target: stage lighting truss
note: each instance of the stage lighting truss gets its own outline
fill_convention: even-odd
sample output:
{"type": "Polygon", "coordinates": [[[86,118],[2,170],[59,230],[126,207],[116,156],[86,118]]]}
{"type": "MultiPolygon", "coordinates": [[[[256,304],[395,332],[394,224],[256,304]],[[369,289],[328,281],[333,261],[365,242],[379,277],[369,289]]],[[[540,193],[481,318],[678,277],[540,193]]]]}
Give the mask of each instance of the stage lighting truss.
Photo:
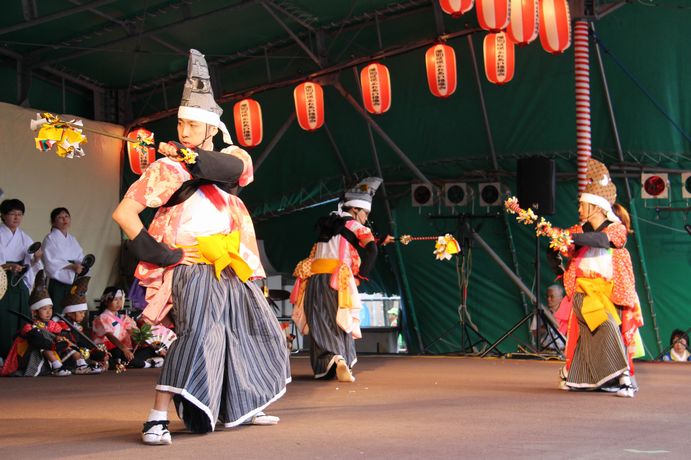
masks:
{"type": "Polygon", "coordinates": [[[427,184],[421,183],[411,184],[411,191],[412,207],[418,207],[431,206],[435,204],[434,195],[434,191],[432,187],[427,184]]]}
{"type": "Polygon", "coordinates": [[[472,190],[466,183],[456,182],[449,183],[445,183],[443,189],[444,205],[450,207],[461,206],[465,206],[470,203],[472,196],[472,190]]]}
{"type": "Polygon", "coordinates": [[[691,171],[687,172],[681,173],[681,180],[682,198],[687,199],[691,199],[691,171]]]}
{"type": "Polygon", "coordinates": [[[498,182],[492,182],[488,183],[479,183],[479,204],[486,207],[493,206],[500,206],[502,202],[501,184],[498,182]]]}
{"type": "Polygon", "coordinates": [[[669,199],[669,181],[667,173],[641,173],[641,199],[669,199]]]}

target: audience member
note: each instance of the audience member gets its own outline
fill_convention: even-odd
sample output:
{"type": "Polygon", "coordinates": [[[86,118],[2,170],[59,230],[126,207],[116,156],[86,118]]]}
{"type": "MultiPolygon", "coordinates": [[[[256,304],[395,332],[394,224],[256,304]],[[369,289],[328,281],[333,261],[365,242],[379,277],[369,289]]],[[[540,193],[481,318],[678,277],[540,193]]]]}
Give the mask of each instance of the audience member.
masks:
{"type": "Polygon", "coordinates": [[[687,350],[689,339],[687,333],[679,329],[675,329],[672,333],[670,339],[670,349],[662,358],[663,361],[685,362],[691,361],[691,353],[687,350]]]}
{"type": "Polygon", "coordinates": [[[138,347],[134,348],[131,336],[131,331],[137,328],[135,321],[125,314],[118,313],[124,306],[125,297],[124,291],[116,287],[110,286],[105,289],[101,298],[99,309],[100,315],[94,319],[93,326],[94,343],[99,344],[104,344],[110,354],[109,363],[110,369],[117,369],[118,365],[133,368],[161,367],[163,363],[163,357],[157,356],[153,347],[138,347]]]}
{"type": "Polygon", "coordinates": [[[13,344],[0,374],[4,376],[35,376],[50,374],[61,377],[71,375],[71,372],[62,364],[65,360],[72,359],[80,363],[81,356],[73,350],[69,341],[60,335],[62,328],[57,322],[51,320],[52,314],[52,303],[45,285],[44,271],[40,270],[36,277],[35,285],[29,300],[33,319],[32,323],[23,326],[13,344]]]}
{"type": "Polygon", "coordinates": [[[0,357],[4,358],[9,351],[15,334],[21,326],[20,317],[12,314],[10,310],[30,316],[29,301],[29,294],[33,286],[35,275],[42,267],[41,261],[42,251],[38,249],[34,251],[29,250],[35,242],[20,228],[25,211],[25,206],[23,202],[17,199],[6,199],[0,205],[0,263],[2,270],[6,271],[7,285],[7,291],[0,299],[0,357]]]}
{"type": "Polygon", "coordinates": [[[84,276],[76,279],[70,292],[63,300],[63,314],[66,321],[59,321],[58,324],[63,328],[61,335],[67,339],[73,345],[73,349],[81,355],[81,359],[74,361],[74,366],[67,365],[68,369],[75,374],[100,374],[105,369],[103,364],[107,359],[107,354],[104,349],[96,348],[82,336],[84,329],[82,323],[86,315],[88,308],[86,298],[86,294],[90,277],[84,276]]]}
{"type": "MultiPolygon", "coordinates": [[[[560,350],[564,349],[564,342],[553,329],[551,335],[541,317],[539,332],[540,347],[543,349],[560,350]]],[[[546,291],[546,302],[551,314],[555,316],[564,297],[564,291],[562,285],[554,284],[548,287],[546,291]]],[[[533,337],[537,338],[537,321],[534,316],[530,325],[530,330],[533,337]]],[[[554,321],[557,322],[556,316],[554,321]]]]}
{"type": "Polygon", "coordinates": [[[71,223],[71,217],[69,211],[63,207],[52,209],[50,216],[51,224],[51,232],[43,239],[43,261],[49,282],[48,287],[53,304],[57,307],[62,306],[62,300],[68,293],[76,277],[83,272],[84,268],[81,263],[84,258],[84,254],[82,249],[75,237],[68,233],[71,223]]]}

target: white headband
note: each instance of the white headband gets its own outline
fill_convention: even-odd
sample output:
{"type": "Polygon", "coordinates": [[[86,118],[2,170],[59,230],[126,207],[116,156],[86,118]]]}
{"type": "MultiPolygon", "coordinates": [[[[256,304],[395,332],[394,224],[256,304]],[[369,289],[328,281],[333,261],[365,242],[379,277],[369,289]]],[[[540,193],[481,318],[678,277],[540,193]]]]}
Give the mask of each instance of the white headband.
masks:
{"type": "Polygon", "coordinates": [[[86,303],[82,303],[80,304],[72,305],[64,307],[63,312],[64,313],[70,313],[75,312],[84,311],[88,310],[88,307],[86,303]]]}
{"type": "Polygon", "coordinates": [[[597,206],[603,209],[606,213],[607,219],[613,222],[620,223],[621,221],[618,216],[614,213],[610,204],[606,199],[598,195],[587,193],[582,193],[579,198],[579,201],[592,204],[597,206]]]}
{"type": "Polygon", "coordinates": [[[30,306],[30,310],[34,311],[48,305],[52,306],[52,302],[51,298],[47,297],[49,298],[44,298],[34,303],[30,306]]]}
{"type": "Polygon", "coordinates": [[[231,145],[233,144],[232,139],[225,124],[220,119],[219,115],[210,111],[198,107],[180,106],[178,112],[178,118],[202,122],[219,128],[223,134],[223,140],[226,144],[231,145]]]}
{"type": "Polygon", "coordinates": [[[354,208],[360,208],[369,212],[371,211],[371,202],[370,202],[363,200],[358,199],[355,199],[347,201],[342,205],[347,206],[354,208]]]}

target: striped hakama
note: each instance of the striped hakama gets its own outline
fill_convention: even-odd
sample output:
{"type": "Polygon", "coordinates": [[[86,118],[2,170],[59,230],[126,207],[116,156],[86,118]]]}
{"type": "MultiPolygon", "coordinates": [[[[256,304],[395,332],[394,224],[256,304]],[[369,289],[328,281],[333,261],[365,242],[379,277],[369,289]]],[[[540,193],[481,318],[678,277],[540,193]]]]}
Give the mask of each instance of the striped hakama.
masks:
{"type": "Polygon", "coordinates": [[[176,266],[173,276],[173,314],[178,338],[171,346],[164,363],[157,390],[175,393],[174,400],[178,414],[192,432],[206,432],[214,430],[216,423],[222,423],[226,427],[233,427],[249,419],[284,394],[286,385],[290,380],[289,356],[285,337],[271,308],[258,287],[252,282],[242,283],[229,266],[222,272],[220,282],[215,276],[213,265],[176,266]]]}
{"type": "Polygon", "coordinates": [[[576,389],[594,389],[598,388],[610,380],[619,376],[627,369],[628,363],[625,349],[618,326],[611,316],[594,331],[590,330],[583,317],[581,310],[583,304],[584,294],[576,291],[573,298],[572,308],[579,327],[578,339],[566,382],[567,386],[576,389]]]}
{"type": "Polygon", "coordinates": [[[304,302],[304,308],[311,339],[310,359],[315,378],[333,377],[336,369],[335,355],[339,355],[343,357],[351,369],[357,361],[355,344],[351,333],[347,333],[340,328],[335,320],[338,309],[338,292],[329,286],[331,274],[318,274],[310,277],[306,290],[304,302]]]}

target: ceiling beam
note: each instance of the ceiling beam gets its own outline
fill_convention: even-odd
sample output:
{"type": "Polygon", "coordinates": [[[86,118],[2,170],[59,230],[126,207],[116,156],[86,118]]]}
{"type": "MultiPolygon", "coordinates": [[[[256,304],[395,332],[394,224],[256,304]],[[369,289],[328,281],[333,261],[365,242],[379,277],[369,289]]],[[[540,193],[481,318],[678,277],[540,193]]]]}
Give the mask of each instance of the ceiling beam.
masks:
{"type": "Polygon", "coordinates": [[[168,29],[179,26],[190,27],[190,22],[221,13],[225,13],[239,10],[257,4],[260,0],[246,0],[241,3],[225,6],[188,18],[184,18],[165,25],[143,31],[139,34],[123,37],[107,42],[88,50],[82,50],[78,52],[41,61],[47,65],[67,60],[71,60],[97,52],[109,51],[109,48],[135,38],[137,39],[147,37],[168,29]]]}
{"type": "Polygon", "coordinates": [[[91,8],[95,8],[115,2],[117,0],[96,0],[96,1],[83,5],[68,9],[24,22],[22,23],[0,29],[0,35],[28,28],[45,23],[64,18],[91,8]]]}
{"type": "MultiPolygon", "coordinates": [[[[292,12],[287,10],[283,5],[278,4],[271,0],[270,0],[265,3],[270,3],[271,7],[281,12],[283,15],[288,17],[310,31],[316,34],[316,29],[308,22],[298,16],[292,12]]],[[[317,22],[317,19],[310,15],[313,22],[317,22]]],[[[303,13],[303,16],[309,14],[307,13],[303,13]]],[[[295,7],[292,8],[295,10],[295,7]]]]}
{"type": "Polygon", "coordinates": [[[261,4],[264,8],[273,18],[290,36],[297,44],[301,48],[305,51],[310,58],[321,68],[324,66],[320,58],[315,55],[312,51],[290,27],[281,20],[266,2],[262,2],[261,4]]]}
{"type": "MultiPolygon", "coordinates": [[[[385,7],[373,12],[367,12],[354,17],[349,17],[339,22],[332,22],[319,30],[324,32],[335,31],[339,34],[345,29],[354,29],[370,23],[375,15],[379,15],[388,20],[395,19],[418,12],[432,6],[429,0],[411,0],[407,2],[385,7]]],[[[265,57],[268,51],[282,48],[293,41],[287,38],[273,41],[235,52],[226,56],[207,61],[223,65],[225,69],[241,64],[240,59],[245,58],[249,59],[265,57]]],[[[147,98],[152,87],[157,92],[162,81],[169,83],[185,80],[187,74],[185,69],[159,79],[136,83],[132,87],[139,92],[145,92],[147,98]]],[[[446,35],[452,39],[455,35],[446,35]]],[[[306,35],[306,31],[301,34],[306,35]]]]}
{"type": "MultiPolygon", "coordinates": [[[[128,23],[108,14],[104,13],[96,8],[89,8],[88,11],[114,24],[118,25],[124,29],[126,33],[131,34],[132,31],[130,26],[128,23]]],[[[175,46],[164,40],[160,38],[155,35],[151,35],[150,39],[160,44],[178,54],[185,55],[187,51],[175,46]]],[[[82,3],[78,0],[68,0],[71,4],[82,5],[82,3]]]]}

